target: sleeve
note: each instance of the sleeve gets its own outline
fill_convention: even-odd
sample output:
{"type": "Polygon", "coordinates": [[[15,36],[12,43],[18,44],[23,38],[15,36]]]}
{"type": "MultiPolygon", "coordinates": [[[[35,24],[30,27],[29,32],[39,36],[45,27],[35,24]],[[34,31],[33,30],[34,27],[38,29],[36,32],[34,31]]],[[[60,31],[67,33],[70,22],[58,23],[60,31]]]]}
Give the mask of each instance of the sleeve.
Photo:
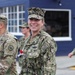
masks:
{"type": "Polygon", "coordinates": [[[45,40],[42,40],[39,46],[40,46],[42,53],[46,53],[47,49],[49,49],[47,50],[53,54],[55,54],[57,50],[57,45],[55,41],[53,41],[55,40],[48,37],[47,37],[45,38],[43,39],[45,40]]]}
{"type": "Polygon", "coordinates": [[[4,45],[4,57],[3,57],[1,61],[0,59],[0,75],[4,75],[7,71],[11,65],[15,60],[17,47],[17,43],[15,39],[8,39],[4,45]]]}
{"type": "Polygon", "coordinates": [[[75,54],[75,47],[72,52],[73,54],[74,56],[75,54]]]}
{"type": "Polygon", "coordinates": [[[54,40],[47,37],[46,37],[40,46],[41,46],[42,55],[43,55],[44,66],[43,70],[44,68],[44,73],[49,75],[54,75],[55,74],[56,70],[56,62],[55,55],[57,50],[57,46],[55,41],[54,40]],[[54,73],[54,74],[53,74],[53,73],[54,73]]]}
{"type": "Polygon", "coordinates": [[[53,38],[50,42],[50,47],[52,48],[50,48],[52,53],[54,53],[55,54],[57,50],[57,45],[55,41],[54,40],[53,38]]]}

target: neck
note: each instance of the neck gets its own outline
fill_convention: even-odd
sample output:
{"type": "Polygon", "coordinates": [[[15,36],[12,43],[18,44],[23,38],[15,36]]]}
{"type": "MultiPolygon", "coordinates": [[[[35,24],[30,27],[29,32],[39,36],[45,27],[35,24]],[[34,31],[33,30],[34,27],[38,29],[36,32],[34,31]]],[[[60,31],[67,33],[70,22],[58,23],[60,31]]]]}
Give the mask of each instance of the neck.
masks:
{"type": "Polygon", "coordinates": [[[26,39],[30,36],[30,32],[26,34],[25,35],[25,39],[26,39]]]}
{"type": "Polygon", "coordinates": [[[0,35],[4,34],[6,31],[7,30],[4,29],[0,30],[0,35]]]}
{"type": "Polygon", "coordinates": [[[39,34],[40,31],[35,31],[37,32],[32,32],[32,38],[39,34]]]}

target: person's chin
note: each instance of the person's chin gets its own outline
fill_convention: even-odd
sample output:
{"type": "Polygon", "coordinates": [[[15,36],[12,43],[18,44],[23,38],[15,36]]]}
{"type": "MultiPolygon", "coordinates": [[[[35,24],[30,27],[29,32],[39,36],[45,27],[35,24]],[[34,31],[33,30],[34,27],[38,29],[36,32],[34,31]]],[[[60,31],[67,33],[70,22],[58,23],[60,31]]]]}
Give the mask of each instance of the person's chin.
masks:
{"type": "Polygon", "coordinates": [[[38,31],[35,29],[34,29],[30,29],[34,32],[38,31]]]}

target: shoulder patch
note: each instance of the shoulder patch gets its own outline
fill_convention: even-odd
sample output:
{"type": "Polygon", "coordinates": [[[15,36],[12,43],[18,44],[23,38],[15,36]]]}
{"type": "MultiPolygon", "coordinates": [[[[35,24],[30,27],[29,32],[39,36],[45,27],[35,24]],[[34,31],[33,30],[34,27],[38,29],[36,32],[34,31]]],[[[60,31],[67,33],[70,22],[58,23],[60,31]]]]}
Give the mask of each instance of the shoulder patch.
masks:
{"type": "Polygon", "coordinates": [[[14,46],[13,45],[9,45],[8,48],[8,50],[12,51],[14,48],[14,46]]]}

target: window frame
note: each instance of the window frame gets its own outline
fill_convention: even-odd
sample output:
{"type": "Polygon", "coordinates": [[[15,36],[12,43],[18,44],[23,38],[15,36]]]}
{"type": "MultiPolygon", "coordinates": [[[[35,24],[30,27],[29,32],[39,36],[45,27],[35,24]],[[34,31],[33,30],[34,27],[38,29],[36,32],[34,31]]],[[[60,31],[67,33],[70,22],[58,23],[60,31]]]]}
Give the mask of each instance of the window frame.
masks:
{"type": "Polygon", "coordinates": [[[72,29],[71,20],[71,10],[69,9],[45,9],[45,11],[68,11],[69,13],[69,24],[68,22],[69,26],[69,36],[67,37],[53,37],[55,41],[72,41],[72,32],[71,27],[72,29]]]}
{"type": "MultiPolygon", "coordinates": [[[[10,28],[11,29],[11,32],[10,33],[12,33],[13,35],[19,36],[23,34],[19,31],[19,25],[20,23],[19,23],[20,20],[25,21],[25,17],[23,17],[23,14],[25,14],[25,11],[23,7],[26,7],[24,5],[21,4],[22,5],[10,6],[10,7],[2,7],[2,8],[0,8],[1,11],[0,11],[0,13],[2,13],[5,14],[7,16],[7,19],[8,19],[7,24],[10,23],[8,22],[9,21],[11,20],[11,21],[14,21],[13,24],[11,24],[11,26],[10,25],[7,25],[7,30],[10,31],[8,30],[9,29],[9,27],[12,27],[12,28],[10,28]],[[12,19],[11,16],[12,16],[12,13],[14,15],[16,14],[17,17],[15,18],[13,17],[12,19]],[[13,7],[13,8],[16,7],[16,11],[14,11],[15,9],[12,10],[12,9],[10,10],[10,13],[9,10],[11,8],[13,7]],[[16,25],[14,25],[16,20],[17,26],[16,25]],[[17,28],[17,31],[14,29],[14,27],[17,28]],[[10,15],[11,14],[10,19],[8,15],[10,15]],[[21,17],[19,18],[19,15],[21,14],[21,17]],[[20,11],[19,8],[21,9],[22,8],[22,10],[20,11]],[[21,6],[23,6],[21,7],[21,6]],[[14,20],[14,19],[16,19],[14,20]]],[[[23,23],[22,23],[23,24],[23,23]]]]}

